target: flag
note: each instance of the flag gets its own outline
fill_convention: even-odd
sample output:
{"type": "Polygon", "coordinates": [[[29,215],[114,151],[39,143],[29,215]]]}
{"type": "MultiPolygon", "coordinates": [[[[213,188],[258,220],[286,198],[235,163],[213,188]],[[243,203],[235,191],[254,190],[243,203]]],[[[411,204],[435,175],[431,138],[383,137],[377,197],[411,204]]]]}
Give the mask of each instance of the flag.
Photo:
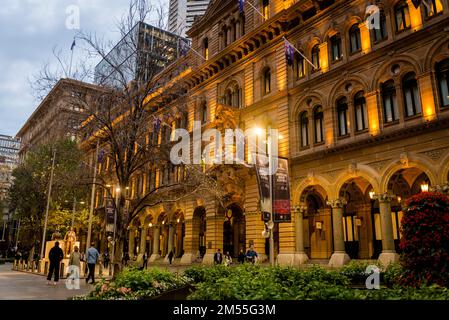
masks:
{"type": "Polygon", "coordinates": [[[180,56],[184,56],[188,53],[189,49],[189,44],[188,46],[187,40],[180,38],[179,39],[179,52],[180,56]]]}
{"type": "Polygon", "coordinates": [[[412,0],[412,2],[415,8],[418,9],[422,2],[422,0],[412,0]]]}
{"type": "Polygon", "coordinates": [[[295,49],[292,44],[285,40],[285,53],[287,64],[290,66],[292,66],[294,62],[294,59],[295,49]]]}
{"type": "Polygon", "coordinates": [[[241,13],[244,13],[244,8],[245,0],[238,0],[239,5],[239,9],[241,13]]]}
{"type": "Polygon", "coordinates": [[[74,38],[72,45],[71,46],[71,47],[72,52],[75,46],[76,46],[76,42],[74,38]]]}

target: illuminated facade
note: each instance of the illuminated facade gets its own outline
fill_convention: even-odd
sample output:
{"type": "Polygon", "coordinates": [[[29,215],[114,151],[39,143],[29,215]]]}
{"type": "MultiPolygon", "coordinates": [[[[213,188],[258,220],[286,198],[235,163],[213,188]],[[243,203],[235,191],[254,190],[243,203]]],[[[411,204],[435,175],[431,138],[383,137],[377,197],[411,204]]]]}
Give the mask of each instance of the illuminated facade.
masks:
{"type": "MultiPolygon", "coordinates": [[[[274,230],[275,252],[279,264],[297,265],[311,259],[326,259],[333,266],[342,265],[350,259],[378,259],[385,264],[397,260],[400,221],[403,201],[426,186],[435,187],[447,184],[449,176],[449,57],[447,25],[449,21],[449,1],[434,0],[432,12],[422,6],[416,10],[411,1],[374,1],[381,8],[380,29],[370,31],[365,23],[365,9],[372,1],[313,1],[249,0],[262,15],[246,3],[244,13],[239,12],[237,1],[211,1],[203,17],[194,24],[188,33],[196,53],[190,51],[183,78],[189,84],[188,129],[192,129],[194,119],[202,121],[204,130],[223,125],[221,114],[224,107],[235,111],[235,121],[240,128],[270,127],[278,129],[282,137],[279,143],[279,155],[290,159],[292,222],[279,224],[274,230]],[[285,63],[284,36],[315,65],[315,69],[297,53],[293,67],[285,63]]],[[[253,170],[237,165],[223,165],[215,168],[218,178],[228,195],[221,206],[215,199],[199,195],[173,205],[150,208],[131,224],[129,236],[129,254],[141,259],[143,252],[149,253],[153,262],[173,251],[182,264],[199,260],[211,264],[217,247],[234,255],[253,246],[263,260],[268,254],[267,240],[261,236],[265,226],[261,220],[257,182],[253,170]]],[[[153,183],[164,183],[174,177],[163,168],[155,168],[137,175],[134,194],[152,187],[153,183]]]]}

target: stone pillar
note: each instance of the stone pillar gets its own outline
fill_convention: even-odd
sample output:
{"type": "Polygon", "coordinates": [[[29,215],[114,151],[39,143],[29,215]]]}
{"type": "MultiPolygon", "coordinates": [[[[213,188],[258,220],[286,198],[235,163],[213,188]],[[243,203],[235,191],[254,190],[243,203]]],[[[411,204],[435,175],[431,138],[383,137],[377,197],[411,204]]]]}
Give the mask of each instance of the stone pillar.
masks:
{"type": "Polygon", "coordinates": [[[379,200],[380,220],[381,224],[382,248],[382,252],[379,257],[378,261],[384,266],[386,266],[391,263],[399,261],[399,256],[396,252],[394,242],[392,222],[391,211],[391,200],[394,196],[385,193],[377,196],[376,198],[379,200]]]}
{"type": "Polygon", "coordinates": [[[418,76],[417,78],[421,95],[421,102],[423,115],[425,120],[428,121],[434,120],[436,118],[435,101],[435,97],[432,84],[432,72],[427,72],[418,76]]]}
{"type": "Polygon", "coordinates": [[[199,238],[199,223],[193,223],[196,222],[192,219],[184,220],[185,226],[185,230],[184,249],[184,253],[181,259],[180,264],[190,264],[194,262],[199,252],[198,248],[199,238]]]}
{"type": "Polygon", "coordinates": [[[349,257],[345,251],[345,247],[343,233],[344,232],[342,219],[343,217],[343,207],[347,202],[343,199],[337,199],[326,202],[328,205],[332,207],[333,234],[334,240],[334,251],[329,262],[329,266],[334,267],[340,267],[344,265],[350,261],[349,257]]]}
{"type": "Polygon", "coordinates": [[[134,255],[135,237],[135,229],[130,229],[129,235],[128,248],[128,253],[131,259],[134,255]]]}
{"type": "Polygon", "coordinates": [[[288,253],[283,252],[278,255],[277,260],[278,264],[280,265],[297,266],[302,264],[306,264],[309,260],[307,255],[304,251],[303,226],[303,214],[307,208],[304,204],[300,206],[296,205],[293,208],[292,224],[294,225],[294,230],[293,232],[295,241],[294,246],[294,252],[288,253]]]}
{"type": "Polygon", "coordinates": [[[175,228],[173,224],[171,223],[169,224],[168,241],[168,248],[167,253],[165,257],[164,262],[169,262],[168,256],[171,251],[173,251],[174,254],[174,240],[175,228]]]}
{"type": "Polygon", "coordinates": [[[153,262],[159,258],[160,258],[159,252],[160,248],[160,226],[154,226],[153,247],[153,252],[149,260],[149,262],[153,262]]]}
{"type": "Polygon", "coordinates": [[[138,260],[139,262],[142,261],[144,253],[146,252],[146,241],[148,230],[149,229],[145,226],[141,228],[140,242],[140,246],[138,254],[138,260]]]}

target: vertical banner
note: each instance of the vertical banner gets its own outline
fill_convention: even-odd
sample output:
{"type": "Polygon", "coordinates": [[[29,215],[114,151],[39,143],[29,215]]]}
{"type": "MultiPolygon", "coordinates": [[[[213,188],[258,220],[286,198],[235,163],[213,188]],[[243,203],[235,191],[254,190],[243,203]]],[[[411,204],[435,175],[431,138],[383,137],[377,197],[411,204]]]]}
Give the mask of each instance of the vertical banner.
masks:
{"type": "Polygon", "coordinates": [[[106,213],[106,232],[113,232],[114,230],[114,221],[115,211],[114,200],[110,198],[107,198],[106,201],[105,211],[106,213]]]}
{"type": "Polygon", "coordinates": [[[253,153],[253,159],[255,159],[255,163],[256,175],[259,188],[259,193],[261,206],[262,216],[262,220],[266,221],[270,221],[270,215],[272,211],[272,206],[270,194],[271,190],[270,187],[269,166],[269,159],[267,155],[257,154],[253,153]]]}
{"type": "Polygon", "coordinates": [[[277,165],[278,166],[273,177],[273,222],[291,222],[290,199],[289,179],[288,164],[288,159],[284,158],[278,158],[277,165]]]}
{"type": "Polygon", "coordinates": [[[291,222],[290,201],[289,177],[288,168],[288,159],[285,158],[273,157],[277,160],[272,162],[278,168],[273,168],[272,184],[270,189],[269,160],[268,156],[259,154],[254,154],[256,174],[259,188],[259,193],[261,204],[262,218],[265,222],[269,220],[269,214],[273,212],[273,222],[291,222]],[[272,196],[270,199],[270,192],[272,192],[272,196]]]}

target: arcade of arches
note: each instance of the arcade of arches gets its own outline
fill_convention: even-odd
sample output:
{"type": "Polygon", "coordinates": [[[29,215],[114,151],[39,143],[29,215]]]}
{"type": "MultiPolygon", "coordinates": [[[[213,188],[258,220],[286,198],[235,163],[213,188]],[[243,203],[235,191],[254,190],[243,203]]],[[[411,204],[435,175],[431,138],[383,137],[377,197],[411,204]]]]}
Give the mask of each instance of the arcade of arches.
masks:
{"type": "MultiPolygon", "coordinates": [[[[334,173],[336,178],[333,184],[329,183],[329,175],[311,175],[292,188],[293,206],[292,222],[277,225],[275,229],[275,253],[279,264],[290,265],[304,263],[310,260],[329,260],[330,265],[337,266],[346,263],[351,259],[379,259],[383,264],[398,260],[401,222],[405,200],[411,196],[421,192],[423,188],[445,184],[449,178],[449,166],[445,160],[446,170],[442,164],[441,171],[435,171],[436,166],[425,166],[420,162],[402,158],[400,161],[385,163],[382,175],[375,175],[375,169],[364,165],[351,165],[349,169],[334,173]],[[439,172],[446,172],[444,176],[438,176],[439,172]]],[[[266,259],[269,252],[266,239],[261,236],[264,227],[257,209],[251,212],[241,203],[233,203],[224,208],[217,209],[215,202],[209,198],[195,201],[187,202],[168,213],[164,209],[148,211],[132,224],[129,231],[127,248],[131,258],[141,259],[145,251],[150,258],[150,263],[156,261],[167,261],[168,253],[173,250],[175,259],[184,264],[199,262],[209,264],[213,262],[213,254],[218,248],[234,257],[253,246],[262,258],[266,259]]]]}

